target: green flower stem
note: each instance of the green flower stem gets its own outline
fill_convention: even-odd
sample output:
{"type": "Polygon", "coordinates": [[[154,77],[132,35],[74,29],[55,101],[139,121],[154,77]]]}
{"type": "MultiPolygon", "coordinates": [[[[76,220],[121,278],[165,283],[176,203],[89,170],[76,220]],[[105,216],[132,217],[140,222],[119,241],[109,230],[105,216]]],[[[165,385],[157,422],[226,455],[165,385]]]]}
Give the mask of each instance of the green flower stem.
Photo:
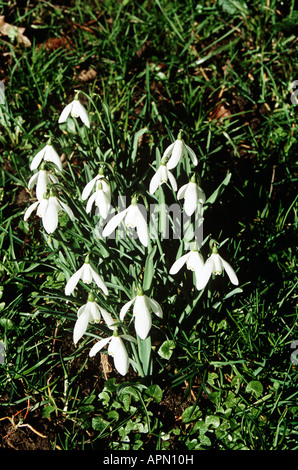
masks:
{"type": "Polygon", "coordinates": [[[140,376],[144,378],[145,376],[141,363],[139,357],[136,347],[134,343],[131,343],[132,353],[133,351],[133,357],[135,362],[137,366],[137,369],[140,376]]]}

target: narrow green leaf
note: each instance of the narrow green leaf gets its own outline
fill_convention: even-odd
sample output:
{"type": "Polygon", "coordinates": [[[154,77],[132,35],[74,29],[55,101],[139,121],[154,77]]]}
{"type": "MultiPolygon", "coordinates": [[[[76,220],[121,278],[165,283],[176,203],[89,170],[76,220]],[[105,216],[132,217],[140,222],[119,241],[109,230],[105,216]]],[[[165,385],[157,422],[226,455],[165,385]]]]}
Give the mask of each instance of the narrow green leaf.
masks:
{"type": "Polygon", "coordinates": [[[225,188],[229,183],[232,175],[231,173],[228,173],[224,180],[222,182],[218,187],[212,194],[205,202],[204,206],[208,205],[209,204],[213,204],[216,200],[223,192],[225,188]]]}

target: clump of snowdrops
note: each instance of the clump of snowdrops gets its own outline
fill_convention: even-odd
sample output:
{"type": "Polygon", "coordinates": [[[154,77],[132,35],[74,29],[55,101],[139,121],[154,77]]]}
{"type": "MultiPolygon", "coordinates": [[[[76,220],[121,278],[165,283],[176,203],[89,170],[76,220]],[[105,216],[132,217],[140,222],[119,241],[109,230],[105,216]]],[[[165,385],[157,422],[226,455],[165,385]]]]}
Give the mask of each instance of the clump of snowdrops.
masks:
{"type": "MultiPolygon", "coordinates": [[[[164,298],[154,299],[154,285],[159,262],[165,270],[165,256],[160,241],[161,223],[151,224],[153,215],[162,212],[163,221],[174,223],[165,204],[163,188],[167,187],[176,199],[176,217],[183,213],[188,223],[187,228],[180,237],[180,251],[167,273],[169,279],[183,269],[193,271],[193,283],[192,290],[200,292],[212,283],[212,278],[225,274],[233,285],[238,285],[238,278],[233,268],[220,254],[220,244],[209,235],[203,236],[203,216],[206,197],[198,170],[199,162],[196,151],[186,143],[181,130],[173,142],[168,145],[148,170],[147,189],[140,191],[137,184],[127,206],[114,208],[118,182],[115,170],[115,156],[112,151],[106,152],[103,158],[98,158],[97,171],[93,174],[89,171],[89,181],[77,193],[69,183],[69,173],[72,164],[69,160],[66,165],[55,145],[55,137],[50,137],[32,159],[29,167],[33,173],[28,183],[29,191],[35,190],[35,199],[25,211],[24,220],[28,220],[35,211],[40,220],[48,247],[59,252],[64,264],[65,285],[64,296],[75,303],[78,290],[86,297],[77,310],[73,333],[73,341],[77,345],[88,332],[88,327],[92,324],[103,326],[102,333],[90,349],[90,358],[107,347],[108,354],[112,356],[116,370],[124,377],[131,365],[137,374],[144,376],[152,371],[151,350],[151,333],[155,322],[162,323],[168,308],[166,285],[163,290],[164,298]],[[75,232],[81,236],[80,241],[89,249],[81,254],[75,253],[69,237],[61,243],[61,236],[54,239],[59,227],[60,219],[64,228],[70,223],[74,224],[75,232]],[[188,182],[179,188],[175,173],[176,167],[187,160],[188,175],[188,182]],[[119,269],[111,268],[111,279],[104,277],[100,269],[104,267],[105,277],[109,272],[109,255],[112,251],[114,267],[119,256],[119,269]],[[132,286],[127,286],[127,271],[122,269],[126,259],[130,271],[135,278],[132,286]],[[205,261],[200,251],[203,243],[209,243],[210,255],[205,261]],[[79,231],[90,216],[89,239],[79,231]],[[101,259],[94,247],[101,247],[106,256],[101,259]],[[68,256],[61,256],[58,239],[68,256]],[[136,267],[132,265],[133,256],[137,256],[136,267]],[[95,218],[94,232],[90,229],[95,218]],[[149,200],[153,209],[148,212],[149,200]],[[85,216],[81,217],[83,209],[85,216]]],[[[88,113],[77,92],[73,101],[64,108],[57,123],[66,126],[63,130],[65,136],[72,129],[72,135],[94,132],[95,127],[101,124],[97,121],[98,111],[88,113]]],[[[221,185],[227,185],[231,176],[229,172],[221,185]]],[[[117,195],[119,202],[127,198],[126,194],[117,195]]],[[[175,230],[165,236],[170,238],[175,230]]],[[[90,99],[91,107],[95,103],[90,99]]]]}

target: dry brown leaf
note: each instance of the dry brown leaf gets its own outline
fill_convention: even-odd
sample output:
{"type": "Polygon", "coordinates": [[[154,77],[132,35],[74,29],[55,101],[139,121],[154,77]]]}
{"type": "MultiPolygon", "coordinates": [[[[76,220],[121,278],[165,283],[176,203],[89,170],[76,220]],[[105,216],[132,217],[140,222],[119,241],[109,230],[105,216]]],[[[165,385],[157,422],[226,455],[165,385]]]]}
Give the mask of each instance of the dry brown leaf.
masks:
{"type": "Polygon", "coordinates": [[[97,73],[94,69],[90,69],[88,70],[82,70],[78,76],[78,80],[82,82],[86,82],[92,80],[94,80],[97,75],[97,73]]]}
{"type": "Polygon", "coordinates": [[[102,366],[105,379],[106,381],[108,377],[107,373],[108,375],[113,369],[110,363],[109,364],[109,359],[107,354],[105,353],[100,353],[101,364],[102,366]]]}
{"type": "Polygon", "coordinates": [[[24,27],[18,27],[5,22],[5,16],[0,16],[0,35],[4,36],[8,36],[12,41],[15,39],[17,40],[18,44],[23,44],[27,47],[31,47],[31,41],[22,33],[26,32],[24,27]]]}
{"type": "Polygon", "coordinates": [[[210,119],[213,120],[221,121],[226,118],[229,118],[231,115],[231,113],[229,109],[223,104],[218,104],[212,111],[210,114],[210,119]]]}
{"type": "Polygon", "coordinates": [[[68,37],[64,37],[53,38],[51,37],[47,39],[44,43],[40,43],[37,48],[45,47],[45,49],[49,51],[53,51],[58,49],[61,48],[70,49],[72,46],[71,42],[68,37]]]}

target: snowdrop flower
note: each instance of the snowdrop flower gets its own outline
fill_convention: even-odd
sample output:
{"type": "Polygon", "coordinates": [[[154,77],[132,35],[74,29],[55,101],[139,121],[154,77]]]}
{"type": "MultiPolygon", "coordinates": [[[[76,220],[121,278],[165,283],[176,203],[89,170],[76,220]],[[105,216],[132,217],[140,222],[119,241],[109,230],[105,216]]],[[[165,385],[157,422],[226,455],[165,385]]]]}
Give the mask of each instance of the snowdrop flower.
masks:
{"type": "Polygon", "coordinates": [[[140,209],[137,204],[137,197],[134,196],[132,199],[131,204],[128,208],[120,212],[114,216],[112,218],[107,224],[101,234],[105,237],[110,235],[120,223],[123,219],[127,228],[136,228],[138,236],[142,244],[147,248],[149,241],[149,233],[147,223],[140,209]]]}
{"type": "Polygon", "coordinates": [[[204,266],[204,261],[202,256],[196,249],[192,249],[187,253],[176,260],[172,266],[169,272],[170,275],[176,274],[182,267],[186,264],[187,269],[193,271],[197,274],[203,270],[204,266]]]}
{"type": "Polygon", "coordinates": [[[187,253],[176,260],[172,266],[169,272],[170,275],[176,274],[182,267],[186,264],[187,269],[193,271],[195,275],[195,279],[197,284],[199,278],[200,278],[204,268],[204,261],[202,256],[197,249],[192,249],[187,253]]]}
{"type": "Polygon", "coordinates": [[[95,344],[91,349],[88,356],[92,357],[98,353],[105,345],[109,344],[108,349],[108,354],[113,357],[114,363],[116,369],[120,374],[124,376],[128,372],[129,364],[129,357],[126,349],[122,339],[128,340],[132,342],[136,343],[136,339],[129,335],[119,335],[115,329],[113,335],[107,338],[102,339],[95,344]]]}
{"type": "Polygon", "coordinates": [[[162,159],[167,159],[167,168],[172,169],[176,167],[181,158],[182,158],[186,155],[189,155],[193,164],[193,165],[197,166],[198,162],[195,152],[188,146],[187,146],[182,138],[182,131],[180,131],[176,141],[167,147],[164,153],[162,159]]]}
{"type": "Polygon", "coordinates": [[[133,314],[135,322],[135,328],[136,332],[141,339],[145,339],[147,337],[152,325],[151,311],[153,311],[158,317],[163,318],[163,312],[161,307],[158,302],[154,300],[143,294],[142,289],[139,289],[137,296],[125,304],[122,308],[119,315],[121,322],[131,306],[133,305],[133,314]]]}
{"type": "Polygon", "coordinates": [[[199,201],[202,205],[205,201],[206,197],[204,192],[196,182],[196,178],[194,174],[189,183],[182,186],[179,190],[177,194],[177,198],[180,199],[184,198],[184,209],[187,215],[190,216],[194,213],[197,207],[199,201]]]}
{"type": "Polygon", "coordinates": [[[103,291],[105,295],[108,295],[108,290],[104,282],[97,272],[93,269],[89,262],[89,256],[87,256],[84,263],[79,270],[74,273],[69,279],[65,287],[65,295],[69,295],[73,292],[77,285],[80,279],[86,284],[90,284],[93,280],[99,288],[103,291]]]}
{"type": "Polygon", "coordinates": [[[100,215],[105,219],[108,215],[109,210],[111,205],[111,191],[110,186],[104,178],[104,174],[100,171],[98,175],[89,182],[85,187],[82,193],[82,199],[86,200],[89,196],[88,203],[87,201],[86,212],[88,213],[91,211],[93,203],[98,207],[100,215]],[[90,194],[94,186],[96,184],[96,191],[89,197],[90,194]]]}
{"type": "Polygon", "coordinates": [[[87,112],[85,108],[80,102],[77,94],[75,97],[75,99],[64,108],[59,118],[58,123],[62,123],[66,121],[69,115],[72,117],[77,118],[79,117],[85,125],[89,128],[90,126],[89,118],[87,112]]]}
{"type": "Polygon", "coordinates": [[[57,177],[51,173],[47,171],[42,168],[36,173],[31,177],[28,183],[28,189],[31,190],[34,186],[36,183],[36,195],[38,200],[40,201],[42,200],[45,193],[49,184],[54,183],[52,184],[56,184],[59,182],[57,177]]]}
{"type": "Polygon", "coordinates": [[[201,290],[206,286],[212,274],[217,275],[221,275],[224,270],[227,274],[232,284],[237,285],[239,284],[239,282],[236,274],[232,267],[219,255],[217,247],[214,244],[212,247],[212,253],[205,263],[203,271],[202,271],[200,279],[197,279],[197,289],[201,290]]]}
{"type": "Polygon", "coordinates": [[[63,168],[61,160],[58,154],[52,145],[50,139],[47,144],[35,155],[31,163],[30,167],[31,171],[37,169],[41,162],[44,161],[51,162],[55,164],[59,169],[61,172],[63,168]]]}
{"type": "Polygon", "coordinates": [[[42,223],[45,229],[48,234],[53,233],[56,229],[58,225],[58,216],[61,212],[65,211],[73,222],[75,217],[72,211],[69,206],[53,195],[52,190],[49,197],[45,197],[41,200],[39,200],[30,205],[26,211],[24,217],[25,222],[29,218],[32,212],[36,209],[37,211],[37,215],[42,218],[42,223]]]}
{"type": "Polygon", "coordinates": [[[161,162],[160,166],[151,180],[150,184],[149,189],[150,194],[154,194],[158,187],[169,180],[170,183],[172,187],[173,191],[177,191],[177,184],[175,179],[173,175],[169,170],[166,164],[167,163],[161,162]]]}
{"type": "Polygon", "coordinates": [[[75,325],[73,335],[73,340],[75,344],[79,341],[86,331],[89,323],[98,323],[102,317],[109,327],[114,321],[111,315],[103,308],[98,305],[95,300],[94,294],[92,292],[88,295],[88,299],[87,303],[80,307],[77,313],[78,318],[75,325]]]}

